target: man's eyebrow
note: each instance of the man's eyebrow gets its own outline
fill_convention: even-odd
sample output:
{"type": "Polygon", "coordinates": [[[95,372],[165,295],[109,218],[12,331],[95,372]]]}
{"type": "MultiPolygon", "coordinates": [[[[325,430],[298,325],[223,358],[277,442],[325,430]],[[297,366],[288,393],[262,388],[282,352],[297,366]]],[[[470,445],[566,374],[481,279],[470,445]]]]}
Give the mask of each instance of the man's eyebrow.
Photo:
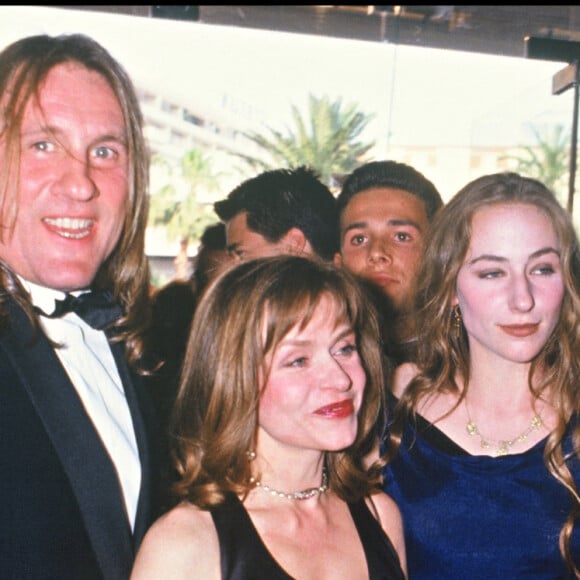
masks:
{"type": "MultiPolygon", "coordinates": [[[[60,140],[60,135],[65,135],[65,131],[57,126],[47,125],[43,124],[23,130],[21,133],[21,137],[29,137],[37,135],[41,136],[44,135],[51,135],[60,140]]],[[[127,138],[125,132],[119,133],[111,133],[107,132],[100,135],[95,139],[93,139],[93,143],[99,143],[105,141],[114,141],[119,143],[122,145],[127,146],[127,138]]]]}
{"type": "Polygon", "coordinates": [[[231,253],[232,252],[239,248],[240,244],[238,243],[233,243],[226,246],[226,250],[231,253]]]}
{"type": "Polygon", "coordinates": [[[409,226],[413,227],[419,231],[423,231],[421,227],[418,223],[413,220],[407,219],[390,219],[392,220],[388,220],[387,224],[389,225],[396,226],[409,226]]]}
{"type": "MultiPolygon", "coordinates": [[[[421,226],[416,222],[412,220],[406,219],[390,219],[385,222],[389,226],[410,226],[416,229],[420,232],[422,231],[421,226]]],[[[368,227],[369,223],[365,221],[351,222],[343,231],[344,234],[351,230],[355,229],[359,229],[363,228],[368,227]]]]}
{"type": "Polygon", "coordinates": [[[109,141],[114,141],[122,144],[123,145],[127,145],[127,139],[125,134],[117,134],[107,133],[98,137],[94,142],[109,141]]]}
{"type": "Polygon", "coordinates": [[[368,222],[364,222],[360,221],[358,222],[353,222],[351,223],[344,229],[344,233],[354,229],[359,229],[363,228],[368,227],[368,222]]]}

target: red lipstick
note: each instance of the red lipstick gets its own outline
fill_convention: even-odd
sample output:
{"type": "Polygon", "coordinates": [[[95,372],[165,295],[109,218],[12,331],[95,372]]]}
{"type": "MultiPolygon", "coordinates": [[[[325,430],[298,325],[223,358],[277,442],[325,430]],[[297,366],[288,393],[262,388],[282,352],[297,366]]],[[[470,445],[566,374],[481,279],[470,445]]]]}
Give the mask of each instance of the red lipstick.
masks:
{"type": "Polygon", "coordinates": [[[342,401],[325,406],[320,408],[315,411],[315,414],[330,418],[344,418],[349,416],[354,413],[354,404],[352,399],[347,399],[342,401]]]}

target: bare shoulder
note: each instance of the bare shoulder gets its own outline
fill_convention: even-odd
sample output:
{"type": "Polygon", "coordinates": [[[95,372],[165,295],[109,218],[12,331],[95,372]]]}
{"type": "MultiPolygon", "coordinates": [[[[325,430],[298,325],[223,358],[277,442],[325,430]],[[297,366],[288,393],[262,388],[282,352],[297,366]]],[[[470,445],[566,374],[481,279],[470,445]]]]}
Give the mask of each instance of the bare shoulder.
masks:
{"type": "Polygon", "coordinates": [[[139,550],[130,580],[145,580],[162,578],[169,580],[187,577],[208,579],[220,577],[219,544],[216,531],[210,513],[185,502],[170,511],[154,523],[147,533],[139,550]]]}
{"type": "MultiPolygon", "coordinates": [[[[367,503],[372,502],[378,514],[380,524],[392,543],[399,557],[402,568],[406,575],[406,556],[404,536],[403,523],[401,513],[395,501],[387,494],[380,492],[372,495],[372,498],[367,499],[367,503]]],[[[372,504],[370,507],[373,510],[372,504]]]]}
{"type": "Polygon", "coordinates": [[[397,529],[402,528],[402,517],[399,509],[395,501],[387,494],[383,492],[372,494],[372,499],[366,501],[372,501],[380,519],[380,522],[383,527],[388,526],[397,529]]]}
{"type": "Polygon", "coordinates": [[[416,364],[407,362],[409,363],[404,363],[396,368],[393,377],[393,393],[396,397],[400,397],[412,379],[419,374],[419,369],[416,364]]]}

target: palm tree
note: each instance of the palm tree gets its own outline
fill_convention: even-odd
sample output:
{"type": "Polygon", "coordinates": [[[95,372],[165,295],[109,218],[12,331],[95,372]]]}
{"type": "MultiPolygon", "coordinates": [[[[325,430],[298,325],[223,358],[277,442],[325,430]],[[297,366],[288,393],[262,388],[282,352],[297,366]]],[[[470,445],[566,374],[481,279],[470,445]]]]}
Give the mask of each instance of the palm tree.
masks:
{"type": "Polygon", "coordinates": [[[523,175],[539,180],[557,194],[561,202],[564,202],[567,191],[567,183],[569,171],[570,136],[563,126],[558,124],[549,129],[541,130],[535,126],[530,127],[537,143],[532,146],[521,146],[519,152],[514,155],[507,155],[501,158],[515,163],[514,170],[523,175]]]}
{"type": "Polygon", "coordinates": [[[206,226],[216,221],[216,216],[211,205],[200,202],[201,195],[210,192],[219,190],[221,175],[213,170],[211,158],[198,149],[191,149],[182,157],[178,169],[180,175],[174,177],[174,170],[168,162],[160,156],[153,157],[153,163],[164,167],[167,171],[171,181],[151,196],[149,222],[150,226],[165,226],[169,239],[183,239],[198,240],[206,226]],[[180,182],[185,186],[180,191],[175,184],[180,182]]]}
{"type": "Polygon", "coordinates": [[[363,156],[374,146],[374,142],[366,143],[358,140],[359,136],[374,116],[358,111],[356,103],[343,106],[341,98],[333,102],[326,96],[320,98],[310,95],[308,108],[309,118],[304,118],[296,106],[292,106],[292,116],[295,127],[284,132],[266,127],[267,136],[256,132],[245,133],[244,136],[264,150],[265,157],[258,157],[247,155],[240,155],[254,170],[263,171],[282,167],[295,168],[305,165],[315,170],[323,182],[330,187],[336,186],[337,181],[364,162],[363,156]]]}

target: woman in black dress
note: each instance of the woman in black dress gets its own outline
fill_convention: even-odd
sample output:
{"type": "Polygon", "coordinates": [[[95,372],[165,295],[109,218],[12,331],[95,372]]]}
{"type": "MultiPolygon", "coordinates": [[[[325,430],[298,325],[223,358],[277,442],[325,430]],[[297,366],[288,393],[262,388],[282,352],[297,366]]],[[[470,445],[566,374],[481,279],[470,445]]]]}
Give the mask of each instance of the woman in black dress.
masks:
{"type": "Polygon", "coordinates": [[[306,258],[286,256],[249,261],[225,273],[208,289],[195,315],[173,420],[175,461],[180,478],[174,488],[180,503],[151,528],[137,557],[132,579],[164,578],[307,579],[402,579],[406,569],[401,518],[394,502],[380,490],[380,464],[366,467],[363,459],[375,444],[375,425],[380,407],[383,377],[377,318],[360,287],[348,273],[306,258]]]}

